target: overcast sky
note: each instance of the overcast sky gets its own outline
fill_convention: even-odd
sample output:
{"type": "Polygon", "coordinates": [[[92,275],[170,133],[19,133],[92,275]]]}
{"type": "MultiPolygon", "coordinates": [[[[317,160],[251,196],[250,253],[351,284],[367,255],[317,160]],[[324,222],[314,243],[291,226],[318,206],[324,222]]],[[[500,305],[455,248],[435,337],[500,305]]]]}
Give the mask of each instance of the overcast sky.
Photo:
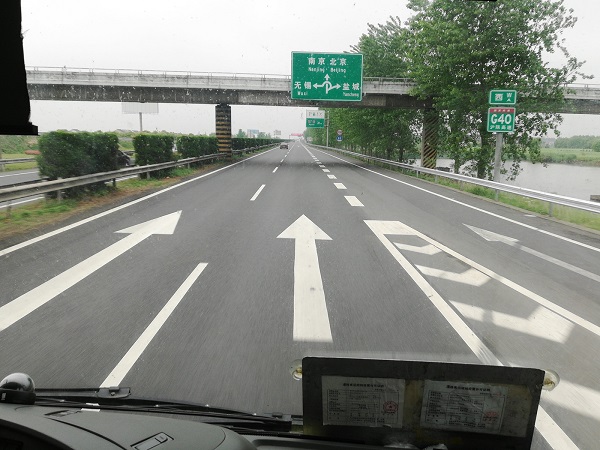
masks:
{"type": "MultiPolygon", "coordinates": [[[[223,0],[215,1],[193,0],[105,0],[98,2],[79,0],[22,0],[25,61],[27,66],[185,71],[275,74],[290,74],[290,55],[292,51],[342,52],[349,50],[366,30],[368,23],[384,23],[391,14],[405,20],[410,16],[403,0],[341,0],[309,1],[223,0]]],[[[119,103],[32,101],[32,121],[42,132],[57,129],[99,130],[140,129],[137,115],[124,115],[119,103]]],[[[565,5],[574,9],[579,20],[574,29],[565,33],[567,47],[574,57],[587,61],[584,71],[597,77],[588,83],[600,83],[600,28],[597,23],[600,4],[597,0],[565,0],[565,5]]],[[[144,129],[189,133],[209,133],[215,130],[214,105],[161,104],[157,115],[144,115],[144,129]]],[[[232,110],[232,131],[256,129],[267,132],[282,130],[284,136],[304,130],[304,108],[234,106],[232,110]]],[[[564,137],[579,134],[600,134],[600,116],[566,115],[561,131],[564,137]]],[[[558,59],[550,59],[550,63],[560,63],[558,59]]]]}

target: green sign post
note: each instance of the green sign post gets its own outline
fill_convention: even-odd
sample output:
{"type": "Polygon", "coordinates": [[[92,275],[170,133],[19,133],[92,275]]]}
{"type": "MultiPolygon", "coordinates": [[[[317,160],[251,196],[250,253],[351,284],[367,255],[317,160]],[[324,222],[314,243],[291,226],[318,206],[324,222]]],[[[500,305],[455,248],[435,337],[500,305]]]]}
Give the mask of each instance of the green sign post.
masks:
{"type": "Polygon", "coordinates": [[[517,97],[517,90],[502,90],[491,90],[489,94],[489,105],[516,105],[517,97]]]}
{"type": "Polygon", "coordinates": [[[307,110],[306,113],[306,128],[325,128],[325,111],[321,111],[307,110]]]}
{"type": "Polygon", "coordinates": [[[516,111],[514,107],[492,107],[488,109],[487,132],[505,133],[514,132],[514,124],[516,111]]]}
{"type": "Polygon", "coordinates": [[[362,54],[346,53],[338,54],[322,53],[292,52],[291,99],[308,100],[343,101],[362,101],[362,78],[363,58],[362,54]]]}
{"type": "Polygon", "coordinates": [[[516,110],[517,90],[497,89],[489,91],[489,104],[493,106],[488,109],[487,132],[496,132],[496,147],[495,151],[493,181],[500,181],[501,156],[503,145],[503,133],[510,133],[514,132],[514,127],[516,110]]]}

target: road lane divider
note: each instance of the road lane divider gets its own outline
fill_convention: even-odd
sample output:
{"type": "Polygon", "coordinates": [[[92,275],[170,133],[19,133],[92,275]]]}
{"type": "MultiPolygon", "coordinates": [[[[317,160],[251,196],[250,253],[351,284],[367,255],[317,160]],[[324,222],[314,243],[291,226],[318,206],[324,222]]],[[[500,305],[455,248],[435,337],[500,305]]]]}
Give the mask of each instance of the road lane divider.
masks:
{"type": "Polygon", "coordinates": [[[347,189],[346,186],[342,183],[334,183],[334,185],[337,189],[341,190],[345,190],[347,189]]]}
{"type": "Polygon", "coordinates": [[[364,207],[363,203],[356,197],[354,196],[344,196],[345,198],[351,206],[360,207],[364,207]]]}
{"type": "Polygon", "coordinates": [[[275,167],[275,169],[271,172],[274,173],[278,170],[279,166],[275,167]]]}
{"type": "Polygon", "coordinates": [[[165,305],[148,326],[103,382],[101,383],[100,387],[104,387],[119,386],[127,374],[171,315],[198,278],[207,266],[207,263],[200,263],[196,267],[165,305]]]}
{"type": "Polygon", "coordinates": [[[327,177],[330,179],[337,179],[337,178],[336,176],[332,174],[328,174],[327,177]]]}
{"type": "Polygon", "coordinates": [[[254,195],[252,197],[250,200],[251,201],[255,201],[256,199],[260,194],[266,185],[264,184],[262,185],[261,185],[254,195]]]}

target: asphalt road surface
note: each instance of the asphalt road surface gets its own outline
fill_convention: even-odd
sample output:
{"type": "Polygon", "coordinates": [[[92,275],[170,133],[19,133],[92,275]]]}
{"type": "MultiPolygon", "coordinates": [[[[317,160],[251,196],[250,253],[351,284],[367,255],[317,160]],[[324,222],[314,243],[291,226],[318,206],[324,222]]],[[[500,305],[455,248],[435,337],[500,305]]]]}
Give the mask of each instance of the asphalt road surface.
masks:
{"type": "Polygon", "coordinates": [[[130,386],[136,395],[187,400],[251,411],[301,413],[301,384],[290,376],[292,361],[315,355],[423,360],[511,365],[555,370],[562,380],[555,390],[543,393],[533,448],[596,448],[600,438],[600,293],[600,236],[352,160],[297,141],[287,149],[276,148],[57,231],[0,251],[0,361],[5,374],[22,370],[32,376],[38,387],[130,386]]]}

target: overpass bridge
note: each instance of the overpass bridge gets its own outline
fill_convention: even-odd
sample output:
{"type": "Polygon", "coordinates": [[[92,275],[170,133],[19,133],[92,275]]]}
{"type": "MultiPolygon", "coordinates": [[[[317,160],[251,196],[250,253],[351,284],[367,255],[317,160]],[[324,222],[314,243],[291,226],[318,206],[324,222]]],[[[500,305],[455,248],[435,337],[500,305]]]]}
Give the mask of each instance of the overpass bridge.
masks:
{"type": "MultiPolygon", "coordinates": [[[[31,67],[26,69],[30,100],[129,102],[207,104],[216,104],[216,125],[220,151],[230,151],[231,121],[231,105],[295,106],[314,107],[403,108],[431,110],[432,103],[430,99],[419,99],[411,93],[416,84],[410,79],[375,78],[363,77],[363,97],[361,102],[346,102],[290,99],[291,76],[287,75],[271,75],[168,71],[96,69],[41,67],[31,67]]],[[[555,112],[583,114],[600,114],[600,85],[576,84],[565,86],[566,104],[555,112]]],[[[426,114],[423,129],[424,142],[429,141],[438,115],[426,114]]]]}
{"type": "MultiPolygon", "coordinates": [[[[423,109],[431,106],[431,101],[416,98],[410,91],[416,86],[412,80],[404,78],[386,78],[364,77],[363,82],[363,98],[361,102],[349,102],[294,100],[290,98],[291,79],[289,75],[263,75],[255,74],[167,71],[65,68],[45,68],[33,67],[27,69],[28,88],[31,100],[46,100],[181,103],[280,106],[307,106],[385,108],[404,108],[423,109]]],[[[580,84],[565,85],[566,104],[555,112],[581,114],[600,114],[600,85],[580,84]]]]}

